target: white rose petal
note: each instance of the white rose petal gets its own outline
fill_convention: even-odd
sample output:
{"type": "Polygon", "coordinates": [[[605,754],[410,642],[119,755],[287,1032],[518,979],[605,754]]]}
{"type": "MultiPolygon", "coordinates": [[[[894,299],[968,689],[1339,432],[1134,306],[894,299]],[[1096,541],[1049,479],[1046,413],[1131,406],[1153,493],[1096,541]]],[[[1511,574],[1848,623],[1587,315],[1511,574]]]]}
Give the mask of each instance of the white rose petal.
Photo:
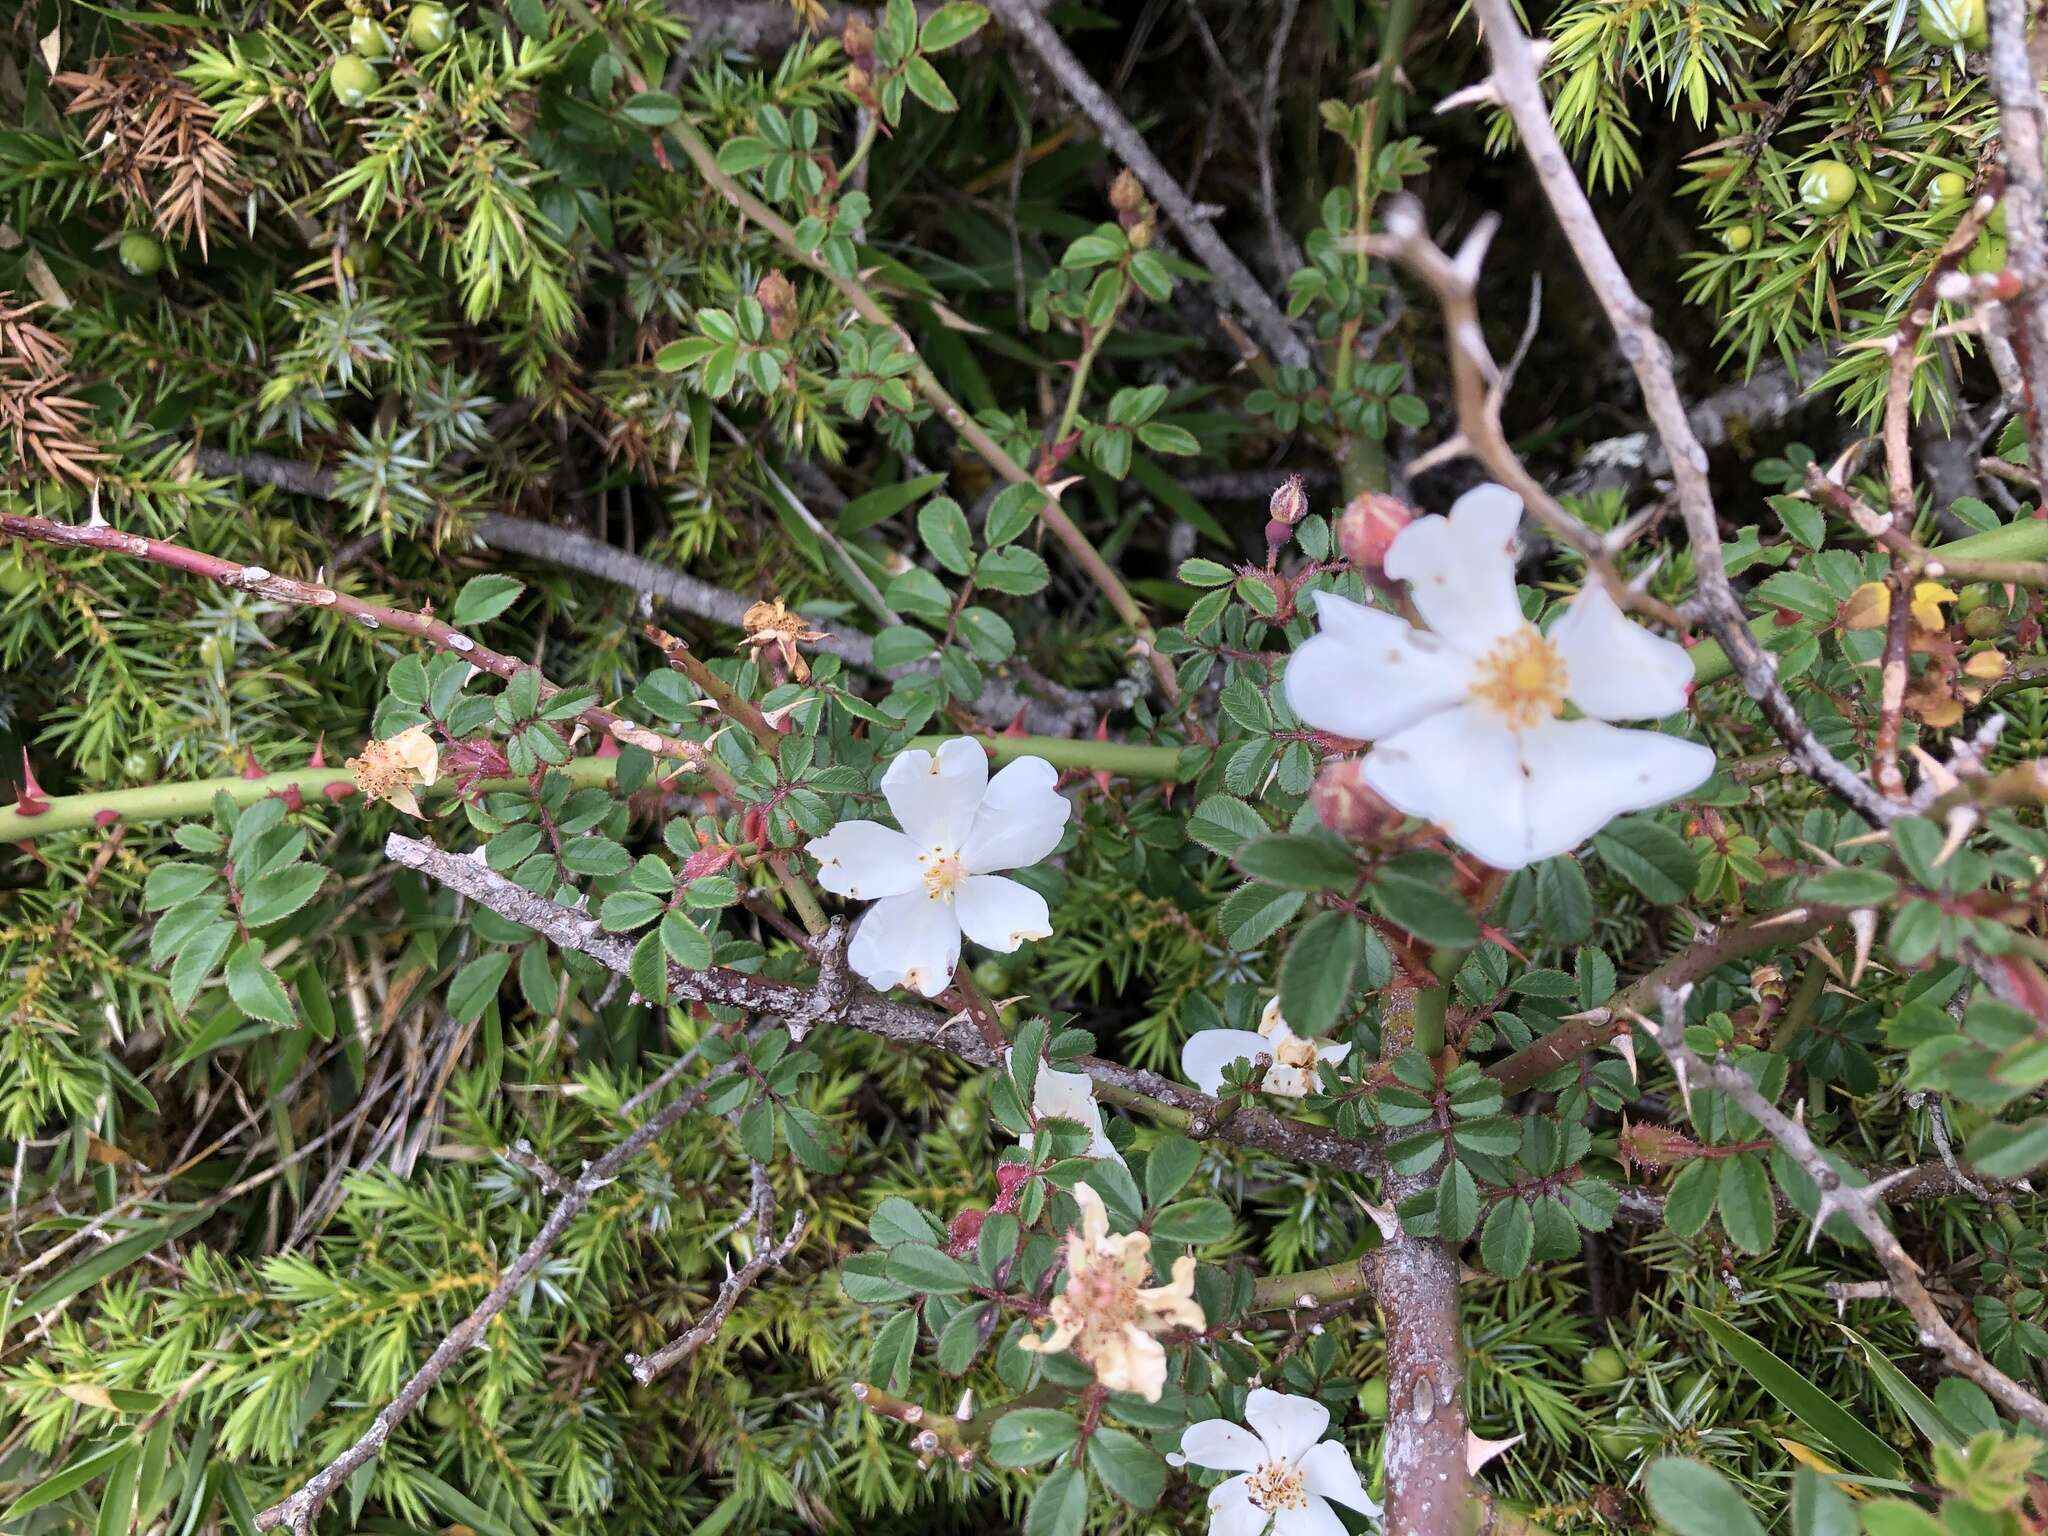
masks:
{"type": "Polygon", "coordinates": [[[819,883],[834,894],[877,902],[857,921],[847,953],[850,967],[877,989],[906,986],[932,998],[944,990],[957,968],[963,936],[1003,954],[1053,931],[1047,902],[1027,886],[996,873],[1041,861],[1056,848],[1071,813],[1071,804],[1057,792],[1057,772],[1041,759],[1023,757],[990,779],[985,750],[970,737],[946,741],[935,754],[914,748],[895,757],[880,784],[902,831],[866,819],[843,822],[806,846],[820,866],[819,883]]]}
{"type": "Polygon", "coordinates": [[[1416,631],[1391,615],[1327,594],[1318,594],[1319,631],[1291,659],[1283,685],[1291,707],[1312,728],[1375,743],[1363,761],[1365,782],[1400,811],[1441,825],[1454,841],[1491,865],[1509,871],[1569,851],[1617,815],[1661,805],[1698,787],[1713,772],[1713,754],[1702,745],[1652,731],[1616,729],[1607,720],[1666,717],[1683,709],[1694,672],[1684,649],[1630,622],[1598,580],[1590,581],[1546,637],[1524,619],[1515,595],[1512,548],[1521,501],[1507,489],[1487,484],[1461,497],[1448,516],[1419,517],[1396,537],[1384,563],[1388,575],[1409,581],[1411,598],[1430,629],[1416,631]],[[1568,703],[1587,718],[1561,718],[1568,703]]]}
{"type": "Polygon", "coordinates": [[[1225,1069],[1233,1063],[1269,1059],[1261,1081],[1262,1091],[1271,1095],[1298,1099],[1317,1089],[1317,1069],[1321,1064],[1340,1065],[1350,1052],[1350,1046],[1303,1039],[1292,1032],[1281,1015],[1277,996],[1266,1004],[1258,1031],[1208,1030],[1195,1032],[1183,1046],[1181,1062],[1183,1076],[1212,1096],[1223,1091],[1225,1069]]]}
{"type": "Polygon", "coordinates": [[[1212,1490],[1207,1500],[1211,1516],[1209,1536],[1259,1536],[1270,1527],[1276,1536],[1343,1536],[1346,1527],[1331,1507],[1332,1500],[1376,1520],[1383,1511],[1366,1493],[1350,1454],[1341,1442],[1321,1440],[1329,1421],[1328,1410],[1316,1400],[1257,1388],[1248,1395],[1245,1415],[1255,1435],[1223,1419],[1192,1424],[1183,1434],[1179,1452],[1188,1464],[1238,1473],[1212,1490]]]}

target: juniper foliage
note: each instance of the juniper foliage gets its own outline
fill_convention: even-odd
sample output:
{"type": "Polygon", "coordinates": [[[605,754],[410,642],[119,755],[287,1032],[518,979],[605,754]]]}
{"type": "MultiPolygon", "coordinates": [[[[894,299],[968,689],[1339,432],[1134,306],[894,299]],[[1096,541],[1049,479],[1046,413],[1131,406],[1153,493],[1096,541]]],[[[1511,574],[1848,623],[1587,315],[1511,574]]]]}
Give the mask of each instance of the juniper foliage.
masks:
{"type": "Polygon", "coordinates": [[[0,1528],[113,1536],[303,1525],[476,1531],[1205,1531],[1211,1475],[1167,1463],[1191,1422],[1240,1415],[1255,1384],[1318,1399],[1395,1528],[1984,1533],[2035,1529],[2048,1321],[2036,1171],[2048,1162],[2041,492],[2030,458],[2024,238],[2004,230],[2002,114],[1988,75],[1985,0],[1574,0],[1531,6],[1552,122],[1674,350],[1711,461],[1716,547],[1691,543],[1639,399],[1498,89],[1428,112],[1488,76],[1508,28],[1407,0],[1028,6],[529,0],[121,9],[38,0],[0,46],[0,760],[0,1109],[9,1257],[0,1278],[0,1528]],[[1488,409],[1501,442],[1570,512],[1530,523],[1519,601],[1542,624],[1607,575],[1700,641],[1684,733],[1720,760],[1705,787],[1505,877],[1352,792],[1343,743],[1302,724],[1280,684],[1321,592],[1399,603],[1368,551],[1370,520],[1467,489],[1488,409]],[[804,844],[882,807],[886,763],[960,733],[1055,764],[1076,810],[1056,857],[1018,875],[1051,906],[1050,936],[972,961],[938,1007],[850,984],[804,844]],[[1203,1328],[1164,1332],[1164,1389],[1110,1392],[1081,1353],[1039,1353],[1085,1179],[1163,1283],[1190,1256],[1203,1328]],[[1175,1080],[1190,1035],[1254,1027],[1271,997],[1301,1037],[1352,1048],[1292,1102],[1240,1063],[1214,1098],[1175,1080]],[[1391,1446],[1435,1407],[1506,1450],[1432,1518],[1391,1446]],[[1516,232],[1463,275],[1471,332],[1386,244],[1410,207],[1449,244],[1494,211],[1516,232]],[[1901,1277],[1833,1188],[1912,1169],[1887,1195],[1901,1252],[1974,1363],[1931,1353],[1901,1277]],[[1418,1378],[1389,1255],[1448,1252],[1449,1349],[1418,1378]],[[1702,600],[1718,562],[1792,702],[1789,722],[1754,703],[1702,600]],[[1733,1063],[1825,1149],[1818,1165],[1736,1095],[1673,1072],[1685,1050],[1733,1063]],[[1036,1103],[1041,1066],[1092,1075],[1117,1159],[1036,1103]],[[1823,749],[1869,778],[1847,803],[1804,772],[1823,749]],[[478,857],[448,868],[405,858],[393,831],[478,857]],[[1473,396],[1470,340],[1508,362],[1473,396]],[[1251,270],[1196,259],[1213,231],[1251,270]]]}

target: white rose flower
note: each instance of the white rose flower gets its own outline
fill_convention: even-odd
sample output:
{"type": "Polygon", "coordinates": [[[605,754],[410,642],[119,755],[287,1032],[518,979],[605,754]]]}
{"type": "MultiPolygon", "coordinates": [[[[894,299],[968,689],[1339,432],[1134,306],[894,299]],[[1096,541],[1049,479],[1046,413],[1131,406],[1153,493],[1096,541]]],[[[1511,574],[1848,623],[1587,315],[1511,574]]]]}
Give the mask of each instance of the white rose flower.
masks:
{"type": "Polygon", "coordinates": [[[1192,1424],[1182,1435],[1180,1459],[1202,1467],[1239,1473],[1216,1487],[1207,1499],[1211,1517],[1209,1536],[1257,1536],[1271,1528],[1277,1536],[1344,1536],[1344,1526],[1329,1503],[1335,1501],[1376,1520],[1383,1510],[1366,1494],[1347,1448],[1339,1441],[1321,1439],[1329,1421],[1329,1411],[1317,1400],[1256,1388],[1249,1394],[1245,1414],[1250,1431],[1222,1418],[1192,1424]]]}
{"type": "Polygon", "coordinates": [[[819,883],[831,893],[876,903],[856,922],[847,951],[849,966],[878,990],[903,985],[933,998],[945,989],[957,966],[963,935],[1003,954],[1053,931],[1046,901],[1029,887],[994,872],[1029,866],[1049,856],[1061,838],[1072,807],[1056,790],[1057,773],[1043,758],[1021,757],[990,779],[985,750],[970,737],[944,742],[936,755],[914,748],[894,758],[880,785],[901,831],[867,820],[844,821],[806,847],[820,863],[819,883]]]}
{"type": "Polygon", "coordinates": [[[1300,1100],[1317,1088],[1317,1066],[1324,1061],[1336,1067],[1349,1055],[1350,1045],[1325,1043],[1296,1036],[1282,1017],[1277,996],[1267,1003],[1257,1030],[1201,1030],[1192,1035],[1184,1045],[1181,1061],[1183,1076],[1212,1096],[1222,1091],[1224,1069],[1233,1062],[1247,1062],[1263,1055],[1272,1060],[1261,1081],[1264,1093],[1300,1100]]]}
{"type": "Polygon", "coordinates": [[[1405,580],[1427,630],[1331,593],[1315,593],[1321,632],[1297,649],[1285,673],[1285,695],[1298,717],[1316,729],[1376,743],[1362,765],[1367,784],[1402,812],[1439,824],[1461,845],[1492,866],[1509,871],[1569,851],[1617,815],[1660,805],[1701,785],[1713,770],[1714,754],[1699,744],[1651,731],[1618,729],[1610,720],[1665,717],[1684,708],[1693,669],[1685,650],[1627,620],[1598,578],[1590,579],[1547,637],[1524,619],[1515,591],[1512,547],[1522,503],[1512,491],[1489,483],[1460,496],[1449,514],[1420,517],[1394,539],[1383,566],[1388,576],[1405,580]],[[1586,718],[1560,718],[1567,701],[1586,718]]]}

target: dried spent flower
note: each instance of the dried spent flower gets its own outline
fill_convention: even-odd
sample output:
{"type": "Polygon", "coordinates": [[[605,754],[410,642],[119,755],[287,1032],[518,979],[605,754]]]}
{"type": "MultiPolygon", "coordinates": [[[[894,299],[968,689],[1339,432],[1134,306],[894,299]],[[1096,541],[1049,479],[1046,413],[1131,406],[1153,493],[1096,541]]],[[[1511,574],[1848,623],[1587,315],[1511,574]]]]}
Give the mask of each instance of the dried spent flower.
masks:
{"type": "Polygon", "coordinates": [[[438,747],[424,726],[413,726],[390,738],[368,742],[360,756],[349,758],[346,765],[363,795],[371,801],[385,801],[408,816],[422,816],[414,791],[415,786],[430,786],[438,780],[440,769],[438,747]]]}
{"type": "Polygon", "coordinates": [[[1159,1401],[1166,1379],[1166,1354],[1156,1335],[1181,1327],[1200,1330],[1206,1321],[1193,1296],[1196,1262],[1186,1254],[1175,1260],[1170,1284],[1147,1288],[1141,1283],[1151,1275],[1150,1237],[1145,1233],[1112,1234],[1102,1198],[1084,1181],[1071,1191],[1081,1211],[1081,1225],[1065,1234],[1067,1285],[1047,1308],[1055,1329],[1049,1336],[1023,1338],[1019,1346],[1029,1353],[1071,1352],[1093,1369],[1101,1385],[1111,1391],[1134,1393],[1153,1403],[1159,1401]]]}
{"type": "Polygon", "coordinates": [[[742,615],[743,643],[758,655],[766,649],[777,654],[791,677],[798,682],[809,681],[810,665],[798,648],[799,643],[814,643],[830,638],[827,633],[812,629],[803,617],[789,610],[781,598],[770,602],[755,602],[742,615]]]}

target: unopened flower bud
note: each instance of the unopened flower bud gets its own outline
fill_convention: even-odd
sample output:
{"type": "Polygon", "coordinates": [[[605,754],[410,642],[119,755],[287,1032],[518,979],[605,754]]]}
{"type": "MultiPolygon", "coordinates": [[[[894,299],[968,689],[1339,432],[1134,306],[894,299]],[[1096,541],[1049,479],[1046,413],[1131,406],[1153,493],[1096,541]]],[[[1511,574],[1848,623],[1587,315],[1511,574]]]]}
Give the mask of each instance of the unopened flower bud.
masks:
{"type": "Polygon", "coordinates": [[[796,322],[796,293],[789,279],[780,272],[771,270],[758,281],[754,296],[764,311],[769,321],[771,335],[777,340],[786,340],[793,333],[796,322]]]}
{"type": "Polygon", "coordinates": [[[1300,474],[1292,474],[1272,492],[1269,504],[1269,512],[1273,520],[1289,526],[1299,523],[1309,510],[1308,499],[1300,474]]]}
{"type": "Polygon", "coordinates": [[[992,1209],[1007,1213],[1014,1210],[1025,1186],[1029,1183],[1031,1176],[1030,1165],[1019,1162],[1006,1162],[998,1165],[995,1175],[999,1193],[992,1209]]]}
{"type": "Polygon", "coordinates": [[[1975,609],[1964,618],[1964,628],[1972,638],[1983,639],[1994,637],[2002,632],[2005,626],[2005,613],[1994,606],[1975,609]]]}
{"type": "Polygon", "coordinates": [[[857,98],[865,100],[870,96],[871,80],[869,73],[856,64],[848,68],[845,84],[848,91],[857,98]]]}
{"type": "Polygon", "coordinates": [[[1312,793],[1317,814],[1324,826],[1349,842],[1364,845],[1386,845],[1396,839],[1406,817],[1366,784],[1361,758],[1344,758],[1328,762],[1317,777],[1312,793]]]}
{"type": "Polygon", "coordinates": [[[1362,571],[1377,572],[1383,567],[1386,556],[1395,539],[1417,516],[1416,510],[1396,497],[1382,493],[1366,491],[1353,498],[1338,521],[1338,540],[1345,557],[1362,571]]]}
{"type": "Polygon", "coordinates": [[[869,23],[857,14],[848,16],[840,37],[842,49],[851,65],[865,74],[872,64],[874,57],[875,34],[869,23]]]}
{"type": "Polygon", "coordinates": [[[1634,1166],[1659,1169],[1695,1160],[1700,1154],[1700,1145],[1678,1131],[1662,1126],[1624,1121],[1619,1137],[1619,1157],[1625,1169],[1634,1166]]]}
{"type": "Polygon", "coordinates": [[[1139,212],[1146,202],[1142,185],[1130,168],[1125,168],[1113,179],[1109,192],[1109,201],[1112,208],[1120,214],[1139,212]]]}

